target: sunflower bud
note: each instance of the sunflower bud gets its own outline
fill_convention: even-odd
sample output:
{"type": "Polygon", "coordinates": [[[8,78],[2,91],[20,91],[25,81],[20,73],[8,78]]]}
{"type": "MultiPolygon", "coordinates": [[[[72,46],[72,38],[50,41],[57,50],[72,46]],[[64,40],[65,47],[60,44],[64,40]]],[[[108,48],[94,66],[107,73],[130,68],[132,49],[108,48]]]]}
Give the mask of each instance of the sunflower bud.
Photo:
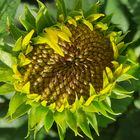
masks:
{"type": "MultiPolygon", "coordinates": [[[[131,68],[129,64],[125,63],[121,64],[120,57],[122,51],[126,46],[123,41],[123,37],[120,32],[116,32],[111,30],[110,22],[108,17],[98,12],[99,3],[93,4],[94,10],[88,9],[85,11],[82,6],[82,1],[79,1],[79,6],[75,5],[75,11],[71,10],[67,10],[67,6],[63,0],[56,0],[58,18],[54,20],[52,15],[48,11],[45,5],[39,1],[39,9],[35,18],[31,13],[30,10],[26,7],[25,19],[19,19],[27,31],[25,32],[20,31],[17,27],[11,28],[11,33],[13,29],[18,31],[18,37],[14,47],[13,46],[13,51],[17,52],[17,63],[12,66],[13,72],[13,78],[11,81],[16,92],[10,102],[8,113],[6,117],[10,117],[11,119],[19,117],[27,112],[29,116],[29,134],[31,130],[35,130],[34,135],[44,126],[47,132],[49,131],[55,121],[57,125],[60,138],[62,140],[64,139],[64,135],[68,127],[74,131],[76,135],[81,135],[78,130],[79,128],[92,140],[92,135],[90,131],[89,124],[94,128],[97,134],[98,134],[96,115],[100,114],[113,120],[112,115],[117,115],[111,108],[111,98],[122,98],[129,97],[130,92],[123,89],[123,93],[119,93],[123,88],[118,83],[131,79],[135,79],[132,75],[128,74],[129,69],[131,68]]],[[[13,27],[12,23],[10,26],[13,27]]]]}

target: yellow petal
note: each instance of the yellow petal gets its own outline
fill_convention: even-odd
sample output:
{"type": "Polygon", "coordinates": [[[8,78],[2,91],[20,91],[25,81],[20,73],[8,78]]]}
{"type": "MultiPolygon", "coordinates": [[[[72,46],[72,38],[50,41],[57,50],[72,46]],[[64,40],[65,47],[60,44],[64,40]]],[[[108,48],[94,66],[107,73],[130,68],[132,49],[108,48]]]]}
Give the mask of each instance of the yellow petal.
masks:
{"type": "Polygon", "coordinates": [[[15,74],[13,76],[14,78],[21,81],[22,80],[22,76],[20,72],[19,72],[16,64],[15,63],[12,67],[12,69],[15,74]]]}
{"type": "Polygon", "coordinates": [[[29,94],[30,92],[30,82],[27,82],[22,88],[22,92],[25,93],[29,94]]]}
{"type": "Polygon", "coordinates": [[[114,80],[113,79],[113,75],[112,70],[108,67],[106,67],[106,69],[107,75],[110,81],[114,80]]]}
{"type": "Polygon", "coordinates": [[[29,43],[34,33],[34,30],[32,30],[23,38],[22,45],[23,49],[25,49],[25,48],[29,43]]]}
{"type": "Polygon", "coordinates": [[[96,95],[96,92],[92,84],[90,82],[89,86],[90,84],[90,96],[95,95],[96,95]]]}
{"type": "Polygon", "coordinates": [[[87,19],[91,22],[98,20],[99,18],[105,16],[104,14],[93,14],[87,17],[87,19]]]}
{"type": "Polygon", "coordinates": [[[119,63],[117,61],[113,61],[110,63],[112,63],[115,69],[119,66],[119,63]]]}
{"type": "Polygon", "coordinates": [[[49,109],[52,110],[54,110],[56,106],[56,103],[53,103],[49,105],[49,109]]]}
{"type": "Polygon", "coordinates": [[[68,18],[68,23],[74,25],[76,27],[77,27],[77,23],[73,18],[69,17],[68,16],[69,20],[68,18]]]}
{"type": "Polygon", "coordinates": [[[105,88],[109,83],[109,81],[105,71],[103,71],[103,88],[105,88]]]}
{"type": "Polygon", "coordinates": [[[87,101],[86,101],[84,105],[87,106],[89,106],[93,100],[94,100],[97,95],[92,95],[94,96],[90,96],[87,101]]]}
{"type": "Polygon", "coordinates": [[[20,53],[19,56],[18,56],[20,60],[19,65],[22,66],[29,65],[27,64],[31,63],[31,59],[30,61],[28,58],[27,59],[23,53],[20,53]]]}
{"type": "Polygon", "coordinates": [[[115,76],[117,77],[121,75],[122,73],[123,65],[121,63],[118,68],[115,70],[114,75],[115,76]]]}
{"type": "Polygon", "coordinates": [[[64,105],[60,105],[62,106],[60,108],[56,108],[56,109],[58,112],[62,112],[64,109],[64,105]]]}
{"type": "Polygon", "coordinates": [[[80,103],[83,104],[84,103],[84,99],[82,95],[80,98],[80,103]]]}
{"type": "Polygon", "coordinates": [[[65,32],[70,38],[72,35],[72,34],[68,27],[64,25],[62,25],[61,28],[62,32],[65,32]]]}
{"type": "Polygon", "coordinates": [[[29,54],[33,49],[33,45],[32,47],[29,43],[28,45],[25,53],[26,55],[29,54]]]}
{"type": "Polygon", "coordinates": [[[14,85],[15,90],[21,92],[22,90],[23,85],[21,83],[15,82],[14,85]]]}
{"type": "Polygon", "coordinates": [[[82,16],[76,16],[74,17],[76,21],[80,20],[84,17],[82,16]]]}
{"type": "Polygon", "coordinates": [[[41,105],[45,107],[46,107],[47,103],[48,102],[44,100],[44,101],[41,102],[41,105]]]}
{"type": "Polygon", "coordinates": [[[67,42],[71,42],[67,34],[63,32],[59,31],[56,31],[56,32],[59,37],[67,42]]]}
{"type": "Polygon", "coordinates": [[[112,84],[109,84],[109,85],[104,88],[104,89],[100,91],[99,95],[108,94],[109,94],[112,88],[112,84]]]}
{"type": "Polygon", "coordinates": [[[57,32],[54,32],[56,31],[50,28],[45,28],[44,30],[48,35],[48,36],[52,42],[58,43],[58,39],[57,32]]]}
{"type": "Polygon", "coordinates": [[[110,36],[110,40],[112,45],[114,54],[114,58],[117,59],[118,55],[118,48],[114,41],[116,39],[112,36],[110,36]]]}
{"type": "Polygon", "coordinates": [[[38,98],[38,94],[29,94],[28,93],[27,98],[32,100],[36,98],[37,96],[38,98]]]}
{"type": "Polygon", "coordinates": [[[102,30],[103,31],[107,30],[108,29],[108,25],[101,22],[98,22],[96,25],[96,27],[102,30]]]}
{"type": "Polygon", "coordinates": [[[83,19],[82,22],[89,27],[90,30],[93,31],[93,27],[92,23],[91,23],[87,20],[83,19]]]}

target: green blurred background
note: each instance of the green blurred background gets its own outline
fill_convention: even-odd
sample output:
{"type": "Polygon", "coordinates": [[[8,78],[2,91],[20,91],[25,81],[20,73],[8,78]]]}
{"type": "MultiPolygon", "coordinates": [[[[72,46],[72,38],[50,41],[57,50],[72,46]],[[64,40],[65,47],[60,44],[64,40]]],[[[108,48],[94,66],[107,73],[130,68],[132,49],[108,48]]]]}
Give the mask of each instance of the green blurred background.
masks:
{"type": "MultiPolygon", "coordinates": [[[[140,140],[140,80],[135,81],[131,80],[132,83],[131,88],[129,83],[125,83],[125,88],[130,88],[134,90],[134,93],[132,94],[132,98],[123,99],[120,101],[112,100],[112,105],[114,108],[117,103],[117,112],[123,112],[122,115],[118,116],[114,122],[102,117],[97,118],[100,125],[100,136],[98,137],[94,132],[94,130],[92,130],[95,140],[140,140]]],[[[125,34],[128,30],[129,32],[125,39],[125,43],[132,42],[128,47],[126,51],[129,58],[132,63],[137,66],[132,72],[135,77],[139,79],[140,77],[140,65],[139,67],[140,59],[140,0],[101,0],[102,3],[101,8],[101,12],[105,12],[107,14],[113,14],[112,23],[117,25],[116,30],[122,30],[125,34]]],[[[18,20],[18,16],[23,16],[24,6],[26,3],[31,9],[35,9],[37,6],[37,2],[34,0],[0,0],[0,46],[3,42],[3,40],[10,44],[14,43],[9,35],[8,37],[6,22],[7,16],[8,16],[20,27],[18,20]]],[[[4,120],[0,119],[0,136],[0,140],[23,140],[27,133],[27,127],[28,129],[27,120],[27,116],[23,117],[11,122],[7,122],[4,120]]],[[[44,129],[39,132],[37,136],[37,140],[59,140],[55,123],[50,131],[47,135],[44,129]]],[[[10,93],[3,95],[0,90],[0,118],[1,118],[7,113],[9,100],[14,93],[10,93]]],[[[66,140],[89,140],[84,136],[85,138],[75,137],[73,132],[68,129],[66,135],[66,140]]],[[[40,0],[47,5],[49,10],[54,14],[55,10],[54,0],[40,0]]],[[[96,2],[96,0],[85,0],[86,5],[90,4],[90,2],[96,2]]],[[[33,140],[32,135],[28,140],[33,140]]]]}

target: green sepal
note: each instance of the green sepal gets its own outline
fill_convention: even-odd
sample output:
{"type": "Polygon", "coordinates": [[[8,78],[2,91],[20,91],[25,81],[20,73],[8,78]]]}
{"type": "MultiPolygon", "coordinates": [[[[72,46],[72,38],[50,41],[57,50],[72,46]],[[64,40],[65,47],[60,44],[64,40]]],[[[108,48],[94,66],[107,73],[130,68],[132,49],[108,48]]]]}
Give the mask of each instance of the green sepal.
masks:
{"type": "MultiPolygon", "coordinates": [[[[99,2],[95,3],[94,2],[90,9],[87,10],[84,14],[84,15],[86,19],[89,15],[98,13],[99,9],[99,2]]],[[[84,4],[83,3],[83,5],[84,5],[84,4]]]]}
{"type": "Polygon", "coordinates": [[[93,137],[92,137],[88,122],[86,115],[86,113],[80,108],[79,108],[76,113],[77,113],[77,117],[78,115],[77,120],[78,125],[85,135],[91,139],[92,140],[93,140],[93,137]]]}
{"type": "Polygon", "coordinates": [[[116,83],[115,88],[114,87],[111,95],[111,98],[119,99],[128,98],[126,97],[131,97],[130,93],[131,94],[134,92],[132,91],[128,91],[119,85],[117,84],[116,83]]]}
{"type": "Polygon", "coordinates": [[[48,132],[52,126],[54,122],[53,113],[51,110],[48,110],[48,111],[45,118],[44,125],[46,132],[48,132]]]}
{"type": "Polygon", "coordinates": [[[15,91],[14,86],[10,84],[6,83],[7,84],[4,84],[0,86],[0,95],[3,94],[1,95],[11,93],[15,91]]]}
{"type": "Polygon", "coordinates": [[[5,64],[11,68],[12,68],[13,64],[16,64],[17,62],[16,58],[13,56],[11,56],[13,55],[9,53],[0,49],[0,61],[1,61],[5,64]],[[6,59],[5,60],[5,58],[6,58],[6,59]]]}
{"type": "Polygon", "coordinates": [[[16,42],[14,48],[13,46],[13,51],[20,51],[22,47],[22,36],[19,38],[18,39],[16,42]]]}
{"type": "Polygon", "coordinates": [[[71,129],[75,132],[75,136],[76,135],[78,134],[77,127],[77,118],[75,112],[71,112],[70,110],[66,110],[65,112],[65,116],[66,122],[71,129]]]}
{"type": "Polygon", "coordinates": [[[123,45],[124,46],[120,49],[119,50],[120,55],[122,52],[126,50],[129,45],[131,46],[133,43],[133,41],[129,42],[123,45]]]}
{"type": "Polygon", "coordinates": [[[17,108],[24,103],[27,99],[25,95],[17,92],[18,93],[15,93],[11,100],[10,100],[8,112],[5,117],[6,118],[10,117],[12,120],[12,115],[16,112],[17,108]]]}
{"type": "Polygon", "coordinates": [[[98,136],[99,136],[98,125],[98,124],[95,113],[90,112],[86,112],[87,118],[89,122],[94,129],[98,136]]]}
{"type": "Polygon", "coordinates": [[[65,118],[65,110],[62,112],[57,112],[57,110],[54,114],[54,119],[57,125],[58,124],[60,126],[63,132],[66,130],[67,126],[65,118]]]}
{"type": "Polygon", "coordinates": [[[58,124],[57,126],[58,132],[60,140],[64,140],[66,131],[66,128],[64,131],[58,124]]]}
{"type": "Polygon", "coordinates": [[[117,83],[118,82],[126,81],[131,79],[138,80],[138,79],[131,75],[126,73],[123,74],[116,79],[117,83]]]}
{"type": "Polygon", "coordinates": [[[29,6],[25,5],[24,9],[25,13],[24,11],[25,15],[24,14],[25,18],[25,21],[29,21],[27,22],[29,23],[35,28],[36,27],[35,18],[32,14],[28,8],[28,7],[29,6]]]}
{"type": "Polygon", "coordinates": [[[13,77],[11,76],[13,76],[13,72],[12,69],[11,69],[8,67],[0,67],[0,82],[4,82],[8,83],[12,81],[13,77]]]}
{"type": "Polygon", "coordinates": [[[121,42],[126,36],[130,31],[127,31],[125,34],[121,35],[121,32],[118,36],[116,42],[117,44],[121,42]]]}
{"type": "Polygon", "coordinates": [[[42,105],[35,104],[37,105],[33,105],[32,108],[29,113],[29,115],[28,119],[29,117],[28,122],[28,131],[27,138],[29,135],[31,130],[34,129],[34,140],[36,137],[36,135],[39,130],[43,127],[44,123],[45,117],[48,111],[48,108],[47,107],[43,107],[42,105]]]}
{"type": "Polygon", "coordinates": [[[89,106],[83,106],[83,110],[86,112],[98,112],[98,111],[95,106],[91,103],[89,106]]]}
{"type": "Polygon", "coordinates": [[[68,16],[69,16],[73,18],[77,18],[75,17],[79,16],[82,18],[83,18],[83,11],[79,10],[79,11],[74,10],[70,12],[69,11],[68,16]]]}
{"type": "Polygon", "coordinates": [[[102,109],[103,109],[109,113],[113,115],[119,115],[121,113],[115,113],[111,108],[106,102],[102,101],[103,102],[99,102],[100,105],[102,109]]]}
{"type": "Polygon", "coordinates": [[[42,32],[42,30],[46,27],[50,27],[48,26],[54,25],[54,21],[50,14],[49,13],[47,8],[43,3],[38,0],[37,1],[39,6],[39,10],[36,17],[36,25],[37,31],[38,33],[42,32]]]}
{"type": "Polygon", "coordinates": [[[22,116],[28,112],[31,107],[31,106],[25,103],[21,104],[16,110],[14,114],[13,112],[12,119],[12,120],[16,119],[22,116]]]}
{"type": "Polygon", "coordinates": [[[109,26],[110,25],[113,14],[109,14],[111,15],[108,15],[104,17],[102,17],[104,18],[100,20],[101,22],[108,25],[109,26]]]}
{"type": "Polygon", "coordinates": [[[112,120],[115,120],[112,116],[108,115],[108,114],[104,108],[102,108],[101,104],[99,102],[95,101],[94,100],[93,104],[98,111],[99,112],[104,116],[112,120]]]}
{"type": "Polygon", "coordinates": [[[57,17],[59,20],[59,16],[62,15],[63,15],[65,19],[66,17],[66,9],[64,0],[56,0],[57,12],[57,17]]]}

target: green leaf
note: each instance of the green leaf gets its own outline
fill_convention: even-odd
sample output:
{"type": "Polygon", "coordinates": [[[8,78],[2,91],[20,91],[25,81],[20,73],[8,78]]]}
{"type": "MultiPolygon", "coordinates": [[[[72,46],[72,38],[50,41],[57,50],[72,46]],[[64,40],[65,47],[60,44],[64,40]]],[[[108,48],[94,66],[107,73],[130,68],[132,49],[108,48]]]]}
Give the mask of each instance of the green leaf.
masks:
{"type": "Polygon", "coordinates": [[[47,8],[42,2],[38,1],[39,6],[40,8],[37,14],[36,19],[36,25],[37,31],[38,33],[42,32],[42,30],[46,27],[50,26],[54,24],[54,20],[53,19],[49,13],[47,8]]]}
{"type": "Polygon", "coordinates": [[[32,14],[28,8],[27,4],[26,6],[25,4],[25,21],[28,21],[33,27],[34,25],[34,29],[36,25],[35,22],[35,18],[32,14]]]}
{"type": "Polygon", "coordinates": [[[89,122],[92,126],[96,132],[99,137],[98,124],[95,113],[87,112],[86,111],[87,117],[87,118],[89,122]]]}
{"type": "Polygon", "coordinates": [[[4,33],[8,30],[6,30],[7,26],[6,24],[7,18],[8,17],[12,19],[14,19],[18,5],[20,4],[20,0],[11,0],[13,1],[9,0],[1,0],[0,3],[0,33],[4,33]]]}
{"type": "Polygon", "coordinates": [[[8,112],[6,116],[7,118],[7,116],[11,116],[12,119],[12,116],[15,112],[18,107],[26,101],[26,96],[24,94],[16,93],[15,94],[10,101],[9,106],[8,112]]]}
{"type": "Polygon", "coordinates": [[[48,132],[52,126],[54,121],[53,114],[53,113],[50,109],[47,113],[46,118],[45,116],[44,126],[46,131],[48,132]]]}
{"type": "Polygon", "coordinates": [[[14,24],[9,21],[11,23],[8,24],[10,32],[10,33],[13,37],[15,40],[16,40],[22,36],[26,35],[25,34],[25,32],[16,27],[14,24]]]}
{"type": "Polygon", "coordinates": [[[77,0],[75,3],[74,9],[77,10],[82,9],[82,1],[84,0],[77,0]]]}
{"type": "Polygon", "coordinates": [[[77,120],[78,125],[80,128],[84,133],[84,134],[92,140],[93,140],[90,130],[87,118],[85,113],[82,109],[78,109],[77,112],[77,117],[78,115],[77,120]]]}
{"type": "Polygon", "coordinates": [[[118,25],[119,29],[120,28],[125,32],[127,31],[129,27],[129,23],[127,18],[124,12],[122,11],[125,9],[122,9],[121,2],[117,0],[110,0],[112,1],[107,1],[106,6],[105,13],[108,15],[113,13],[114,16],[112,16],[112,22],[117,25],[118,25]]]}
{"type": "Polygon", "coordinates": [[[12,78],[13,73],[12,69],[8,68],[9,67],[5,68],[4,67],[0,68],[0,82],[8,82],[12,81],[13,77],[12,78]]]}
{"type": "Polygon", "coordinates": [[[59,19],[59,15],[64,15],[62,16],[66,17],[66,9],[65,5],[64,0],[56,0],[57,11],[57,15],[59,19]]]}
{"type": "Polygon", "coordinates": [[[23,19],[20,17],[19,19],[21,24],[23,25],[26,30],[26,31],[30,31],[30,30],[34,29],[34,26],[27,21],[23,19]]]}
{"type": "Polygon", "coordinates": [[[84,8],[86,12],[84,14],[85,17],[88,17],[89,15],[98,13],[99,9],[99,2],[96,3],[92,1],[93,2],[89,2],[90,4],[87,3],[87,1],[83,1],[83,6],[86,6],[84,7],[86,8],[83,7],[83,10],[84,8]],[[88,7],[90,9],[87,9],[87,6],[88,6],[91,5],[91,8],[88,7]]]}
{"type": "Polygon", "coordinates": [[[0,86],[0,95],[3,94],[7,94],[15,91],[14,86],[10,84],[2,84],[4,85],[0,86]]]}
{"type": "Polygon", "coordinates": [[[70,128],[74,131],[76,135],[78,134],[77,129],[77,121],[76,114],[72,113],[70,110],[66,110],[65,114],[66,122],[70,128]]]}
{"type": "Polygon", "coordinates": [[[16,64],[16,58],[11,55],[11,54],[2,50],[0,50],[0,60],[5,64],[11,68],[12,68],[13,64],[16,64]]]}

